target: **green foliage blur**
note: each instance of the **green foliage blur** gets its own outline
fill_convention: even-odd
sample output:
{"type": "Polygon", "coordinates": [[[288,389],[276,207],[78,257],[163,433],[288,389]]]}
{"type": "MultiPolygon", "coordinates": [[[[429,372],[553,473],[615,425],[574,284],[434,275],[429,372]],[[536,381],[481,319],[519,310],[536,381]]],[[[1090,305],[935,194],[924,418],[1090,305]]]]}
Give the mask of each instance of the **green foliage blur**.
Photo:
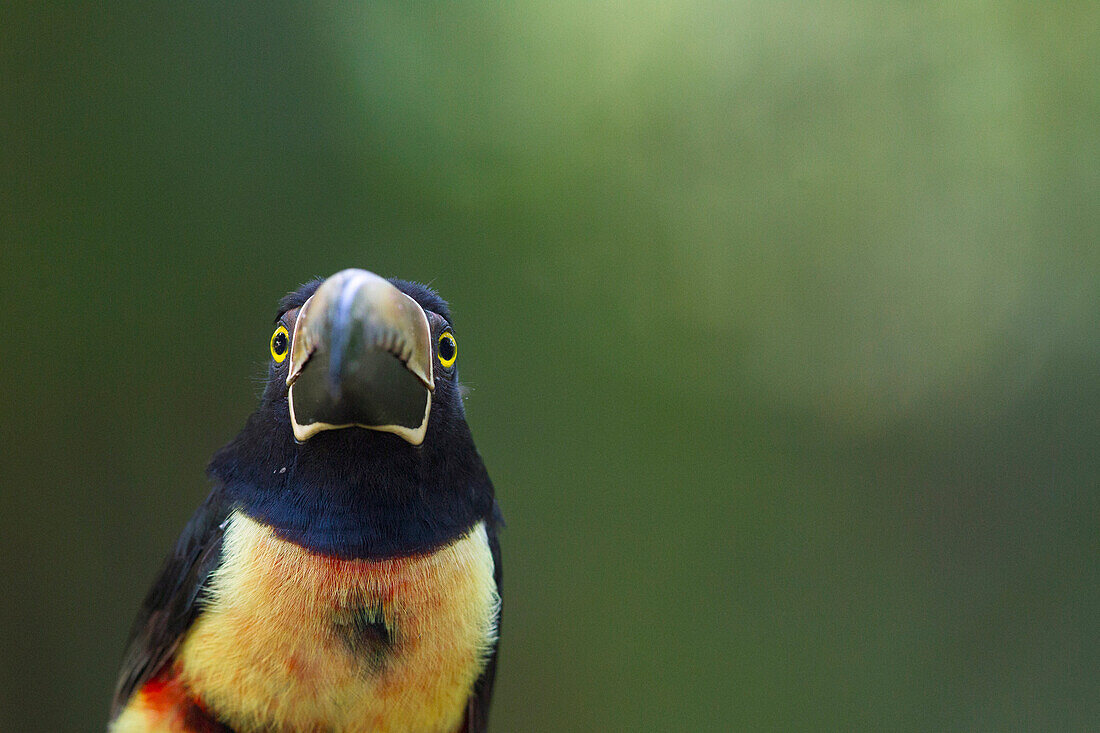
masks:
{"type": "Polygon", "coordinates": [[[351,266],[433,283],[455,308],[469,419],[506,511],[504,639],[493,718],[495,731],[966,730],[1100,729],[1100,64],[1100,5],[1089,2],[540,2],[226,4],[6,3],[0,11],[0,221],[4,386],[0,535],[3,564],[0,731],[100,731],[129,623],[164,554],[206,491],[205,462],[239,427],[257,400],[276,299],[304,280],[351,266]]]}

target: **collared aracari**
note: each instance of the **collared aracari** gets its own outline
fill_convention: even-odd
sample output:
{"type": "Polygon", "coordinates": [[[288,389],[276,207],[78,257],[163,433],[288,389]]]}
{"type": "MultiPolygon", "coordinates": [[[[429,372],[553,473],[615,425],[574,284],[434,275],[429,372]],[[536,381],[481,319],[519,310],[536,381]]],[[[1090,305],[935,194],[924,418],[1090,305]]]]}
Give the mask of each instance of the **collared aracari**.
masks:
{"type": "Polygon", "coordinates": [[[429,287],[353,269],[305,285],[282,299],[270,343],[270,367],[260,404],[237,436],[216,454],[207,470],[214,486],[169,554],[134,623],[112,705],[110,731],[360,731],[376,733],[480,733],[485,731],[495,671],[501,605],[500,514],[492,485],[467,426],[456,370],[457,343],[448,305],[429,287]]]}

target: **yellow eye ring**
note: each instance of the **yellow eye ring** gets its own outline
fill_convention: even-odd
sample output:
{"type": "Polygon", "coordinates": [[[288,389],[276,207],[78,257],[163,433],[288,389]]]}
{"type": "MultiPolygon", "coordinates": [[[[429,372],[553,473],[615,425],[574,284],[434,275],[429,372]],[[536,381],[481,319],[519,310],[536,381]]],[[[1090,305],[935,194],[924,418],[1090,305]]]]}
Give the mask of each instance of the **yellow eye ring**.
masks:
{"type": "Polygon", "coordinates": [[[284,326],[280,325],[273,333],[270,340],[270,349],[271,355],[276,363],[282,363],[286,358],[289,352],[289,345],[290,341],[288,331],[284,326]]]}
{"type": "Polygon", "coordinates": [[[446,368],[452,367],[457,359],[457,343],[454,337],[449,331],[445,331],[439,336],[438,343],[438,358],[441,365],[446,368]]]}

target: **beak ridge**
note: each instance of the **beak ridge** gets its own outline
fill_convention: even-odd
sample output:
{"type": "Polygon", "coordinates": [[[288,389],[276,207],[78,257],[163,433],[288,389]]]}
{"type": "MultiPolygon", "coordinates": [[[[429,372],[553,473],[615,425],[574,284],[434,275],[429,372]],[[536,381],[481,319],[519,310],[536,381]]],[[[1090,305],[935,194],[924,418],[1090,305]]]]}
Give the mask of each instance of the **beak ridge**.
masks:
{"type": "Polygon", "coordinates": [[[291,361],[287,380],[295,438],[302,442],[322,430],[358,426],[397,434],[416,446],[424,440],[434,383],[430,329],[426,315],[417,302],[378,275],[362,270],[348,269],[329,277],[300,310],[291,347],[291,361]]]}

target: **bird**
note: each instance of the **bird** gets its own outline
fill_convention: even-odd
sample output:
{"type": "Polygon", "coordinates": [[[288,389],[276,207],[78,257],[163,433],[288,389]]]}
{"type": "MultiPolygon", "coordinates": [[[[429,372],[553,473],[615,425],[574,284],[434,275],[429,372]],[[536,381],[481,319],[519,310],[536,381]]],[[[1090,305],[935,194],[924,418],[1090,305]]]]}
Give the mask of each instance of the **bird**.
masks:
{"type": "Polygon", "coordinates": [[[237,435],[214,455],[207,469],[211,491],[186,526],[139,609],[124,653],[108,724],[109,733],[145,731],[360,731],[374,733],[485,733],[498,653],[502,576],[499,534],[504,523],[491,480],[468,429],[457,371],[457,341],[448,304],[431,287],[354,268],[311,281],[281,299],[269,343],[270,359],[260,403],[237,435]]]}

